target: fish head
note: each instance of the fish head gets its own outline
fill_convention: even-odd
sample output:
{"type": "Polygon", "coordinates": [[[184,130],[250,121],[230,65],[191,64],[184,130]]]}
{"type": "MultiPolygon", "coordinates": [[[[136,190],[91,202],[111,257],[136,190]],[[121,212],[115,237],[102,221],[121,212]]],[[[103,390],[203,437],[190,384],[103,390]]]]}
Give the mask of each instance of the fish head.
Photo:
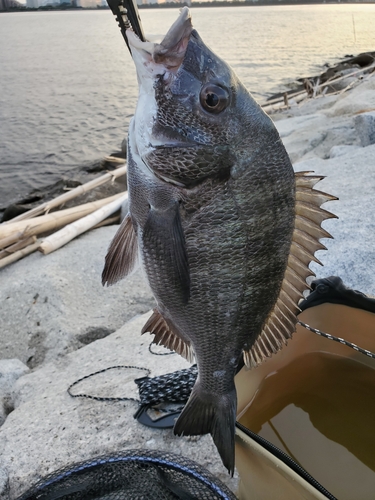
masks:
{"type": "Polygon", "coordinates": [[[189,9],[185,6],[161,43],[142,42],[133,32],[127,31],[130,48],[136,66],[139,85],[139,97],[136,111],[130,131],[132,137],[129,141],[130,148],[136,150],[143,162],[155,175],[173,184],[189,188],[198,184],[208,177],[229,177],[231,166],[238,162],[245,148],[247,155],[259,147],[260,128],[269,125],[265,115],[226,62],[219,58],[203,41],[193,27],[189,9]]]}

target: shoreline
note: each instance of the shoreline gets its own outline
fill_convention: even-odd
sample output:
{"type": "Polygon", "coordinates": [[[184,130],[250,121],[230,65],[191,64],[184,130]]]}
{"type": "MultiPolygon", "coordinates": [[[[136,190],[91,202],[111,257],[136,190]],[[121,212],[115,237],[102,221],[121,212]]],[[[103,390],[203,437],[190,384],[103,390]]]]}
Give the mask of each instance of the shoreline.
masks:
{"type": "MultiPolygon", "coordinates": [[[[292,0],[250,0],[214,1],[205,1],[183,2],[177,6],[175,2],[170,2],[151,4],[146,4],[138,5],[138,9],[172,9],[181,8],[185,6],[192,8],[230,7],[262,7],[312,5],[317,5],[352,4],[359,5],[355,0],[334,1],[332,0],[328,1],[322,0],[318,1],[310,0],[299,0],[295,2],[292,0]]],[[[23,7],[6,10],[0,10],[0,14],[4,12],[8,13],[25,12],[66,11],[104,10],[110,10],[109,6],[83,7],[75,7],[70,5],[65,7],[68,3],[67,1],[65,4],[56,6],[49,5],[40,7],[36,9],[32,8],[23,7]]],[[[364,1],[360,5],[373,5],[374,1],[364,1]]]]}
{"type": "MultiPolygon", "coordinates": [[[[323,71],[317,75],[296,78],[298,84],[286,91],[274,93],[260,104],[272,117],[281,110],[286,109],[294,104],[293,97],[298,96],[306,90],[308,98],[317,86],[327,85],[325,94],[326,96],[345,89],[352,82],[350,74],[358,70],[366,71],[375,60],[375,51],[357,54],[356,56],[346,56],[334,65],[324,63],[322,67],[323,71]],[[336,83],[332,78],[342,78],[336,83]],[[276,105],[281,102],[281,106],[276,105]]],[[[89,181],[100,175],[105,171],[114,169],[117,165],[113,162],[104,159],[88,166],[78,166],[73,177],[64,176],[56,182],[43,188],[33,190],[18,200],[6,206],[0,208],[0,222],[5,222],[20,214],[25,212],[64,193],[65,189],[70,189],[89,181]]],[[[122,191],[127,180],[122,179],[120,184],[116,183],[112,184],[112,189],[98,189],[88,197],[77,198],[75,202],[68,204],[66,208],[75,206],[86,201],[93,201],[122,191]]],[[[111,157],[125,158],[124,141],[121,146],[122,150],[111,153],[111,157]]]]}

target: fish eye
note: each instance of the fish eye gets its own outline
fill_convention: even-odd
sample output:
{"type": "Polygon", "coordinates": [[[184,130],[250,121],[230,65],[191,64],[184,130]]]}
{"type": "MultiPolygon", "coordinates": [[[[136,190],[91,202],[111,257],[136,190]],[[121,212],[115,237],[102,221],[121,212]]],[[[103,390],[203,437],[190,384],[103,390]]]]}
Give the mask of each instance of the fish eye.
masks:
{"type": "Polygon", "coordinates": [[[228,106],[229,102],[229,93],[223,88],[216,85],[210,84],[206,84],[202,89],[200,95],[200,102],[203,108],[208,112],[217,114],[221,112],[228,106]]]}

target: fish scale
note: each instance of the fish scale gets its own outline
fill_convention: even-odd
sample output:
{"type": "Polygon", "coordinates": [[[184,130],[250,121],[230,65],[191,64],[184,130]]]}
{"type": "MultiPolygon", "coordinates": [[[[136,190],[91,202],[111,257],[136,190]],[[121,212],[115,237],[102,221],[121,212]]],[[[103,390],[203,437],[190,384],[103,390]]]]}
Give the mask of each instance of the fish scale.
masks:
{"type": "Polygon", "coordinates": [[[234,377],[242,357],[250,369],[280,350],[295,331],[299,301],[306,286],[306,278],[313,274],[308,267],[316,250],[323,248],[319,240],[330,235],[320,227],[322,221],[334,216],[319,206],[336,198],[315,190],[314,185],[322,178],[304,173],[294,174],[289,158],[273,123],[243,86],[229,66],[207,47],[192,26],[189,10],[183,7],[179,17],[160,44],[142,42],[129,29],[126,33],[138,74],[141,102],[130,125],[128,141],[128,170],[129,212],[109,248],[103,273],[103,283],[111,284],[128,274],[135,265],[138,254],[158,306],[142,330],[154,334],[154,342],[168,347],[190,360],[196,357],[198,377],[188,401],[175,425],[174,432],[179,435],[197,435],[210,433],[226,468],[234,474],[234,438],[237,400],[234,377]]]}

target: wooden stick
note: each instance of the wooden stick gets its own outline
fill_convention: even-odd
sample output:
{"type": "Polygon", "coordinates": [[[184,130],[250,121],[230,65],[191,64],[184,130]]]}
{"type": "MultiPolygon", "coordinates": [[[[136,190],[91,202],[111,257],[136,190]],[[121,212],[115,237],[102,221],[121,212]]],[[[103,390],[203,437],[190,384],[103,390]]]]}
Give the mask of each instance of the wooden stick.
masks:
{"type": "Polygon", "coordinates": [[[34,243],[35,243],[36,239],[37,239],[35,235],[31,237],[25,238],[10,246],[9,246],[4,250],[0,251],[0,259],[4,258],[19,250],[20,250],[25,247],[34,243]]]}
{"type": "Polygon", "coordinates": [[[30,210],[29,211],[19,215],[12,219],[1,224],[0,226],[13,223],[14,222],[28,219],[49,211],[53,208],[63,204],[72,199],[84,193],[126,174],[127,170],[126,166],[115,169],[105,174],[96,179],[94,179],[63,194],[30,210]]]}
{"type": "MultiPolygon", "coordinates": [[[[264,110],[264,108],[269,106],[273,104],[282,103],[284,102],[284,95],[281,96],[273,99],[271,99],[263,103],[261,103],[261,106],[264,110]]],[[[297,92],[288,94],[288,99],[291,99],[302,94],[306,94],[306,90],[302,90],[297,92]]]]}
{"type": "Polygon", "coordinates": [[[38,249],[44,254],[48,254],[61,247],[76,237],[90,229],[118,210],[128,197],[128,193],[124,193],[121,197],[102,207],[89,215],[79,219],[53,234],[44,239],[44,240],[38,249]]]}
{"type": "MultiPolygon", "coordinates": [[[[289,100],[288,103],[288,107],[285,105],[283,101],[281,101],[277,104],[276,104],[268,106],[264,106],[262,110],[269,112],[278,110],[287,109],[291,107],[291,104],[289,100]]],[[[299,94],[294,100],[298,103],[305,99],[307,97],[307,93],[304,91],[304,92],[299,94]]]]}
{"type": "MultiPolygon", "coordinates": [[[[346,75],[341,76],[336,78],[332,77],[325,82],[319,85],[319,89],[332,85],[344,79],[364,72],[369,71],[375,68],[375,65],[371,65],[346,75]]],[[[284,98],[285,97],[281,96],[273,99],[261,104],[262,108],[268,108],[271,104],[283,103],[284,98]]],[[[305,90],[302,90],[288,95],[289,100],[293,98],[297,97],[303,94],[307,94],[305,90]]]]}
{"type": "Polygon", "coordinates": [[[118,224],[121,222],[121,215],[119,212],[119,214],[112,217],[109,217],[105,219],[101,222],[92,227],[93,230],[104,226],[118,224]]]}
{"type": "Polygon", "coordinates": [[[37,250],[40,244],[40,241],[36,241],[35,243],[24,248],[23,249],[13,253],[10,255],[0,260],[0,269],[12,263],[17,261],[26,256],[37,250]]]}
{"type": "Polygon", "coordinates": [[[122,158],[113,156],[109,155],[111,156],[105,156],[103,159],[103,161],[113,163],[123,164],[126,163],[126,160],[122,158]]]}
{"type": "Polygon", "coordinates": [[[343,89],[340,92],[339,90],[339,95],[343,94],[344,93],[354,86],[357,82],[358,81],[353,80],[352,82],[343,89]]]}
{"type": "Polygon", "coordinates": [[[313,96],[311,97],[315,98],[316,97],[318,92],[320,89],[320,77],[318,77],[313,89],[313,96]]]}
{"type": "MultiPolygon", "coordinates": [[[[24,238],[24,231],[19,231],[16,233],[14,233],[7,237],[0,240],[0,249],[2,249],[8,247],[18,241],[24,238]]],[[[1,228],[1,224],[0,226],[1,228]]]]}
{"type": "Polygon", "coordinates": [[[91,213],[105,205],[123,196],[123,192],[118,194],[101,200],[88,203],[71,208],[55,212],[30,219],[16,222],[9,224],[0,224],[0,246],[1,244],[1,239],[11,236],[12,234],[21,232],[23,237],[32,236],[54,230],[66,225],[91,213]]]}

